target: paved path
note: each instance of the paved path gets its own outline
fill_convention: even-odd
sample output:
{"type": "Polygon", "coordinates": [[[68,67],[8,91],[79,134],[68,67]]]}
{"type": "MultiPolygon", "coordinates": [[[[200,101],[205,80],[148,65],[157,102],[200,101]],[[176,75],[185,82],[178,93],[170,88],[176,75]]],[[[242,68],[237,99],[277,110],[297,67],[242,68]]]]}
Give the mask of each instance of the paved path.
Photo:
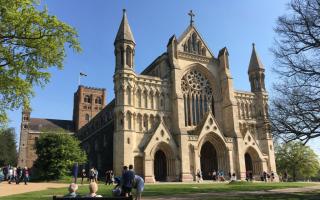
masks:
{"type": "Polygon", "coordinates": [[[320,184],[318,184],[314,186],[309,186],[300,188],[296,188],[276,189],[271,190],[253,191],[242,191],[226,192],[222,192],[202,193],[193,194],[175,195],[168,196],[154,197],[143,197],[143,200],[191,200],[207,198],[212,197],[236,196],[243,195],[255,195],[276,194],[285,194],[294,193],[305,192],[320,191],[320,184]]]}
{"type": "Polygon", "coordinates": [[[54,188],[67,188],[69,185],[70,184],[52,183],[28,183],[28,185],[24,185],[24,183],[20,183],[19,185],[15,184],[9,184],[6,182],[1,182],[0,185],[0,197],[2,196],[6,196],[15,194],[19,194],[29,192],[44,190],[54,188]]]}

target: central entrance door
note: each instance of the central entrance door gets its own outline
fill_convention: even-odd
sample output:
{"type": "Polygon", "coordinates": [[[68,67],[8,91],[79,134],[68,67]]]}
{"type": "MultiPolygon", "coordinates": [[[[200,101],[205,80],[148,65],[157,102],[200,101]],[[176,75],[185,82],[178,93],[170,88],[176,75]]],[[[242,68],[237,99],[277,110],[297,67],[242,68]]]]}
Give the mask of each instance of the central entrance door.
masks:
{"type": "Polygon", "coordinates": [[[155,180],[158,181],[166,181],[167,173],[167,162],[166,157],[163,151],[159,150],[158,150],[155,155],[154,162],[154,168],[155,180]]]}
{"type": "Polygon", "coordinates": [[[217,154],[216,150],[213,145],[209,142],[205,142],[207,143],[204,143],[201,149],[200,156],[201,154],[200,163],[201,161],[201,166],[202,176],[204,180],[211,180],[212,178],[212,176],[211,175],[214,170],[217,171],[218,169],[217,154]]]}

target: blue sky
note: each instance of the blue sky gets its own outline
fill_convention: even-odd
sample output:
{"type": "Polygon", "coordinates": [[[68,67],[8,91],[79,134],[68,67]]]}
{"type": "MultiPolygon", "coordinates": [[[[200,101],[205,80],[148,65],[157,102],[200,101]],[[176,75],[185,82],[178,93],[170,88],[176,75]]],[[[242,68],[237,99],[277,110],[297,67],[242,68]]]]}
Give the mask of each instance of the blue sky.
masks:
{"type": "MultiPolygon", "coordinates": [[[[140,73],[145,68],[158,56],[164,52],[169,38],[174,34],[178,37],[187,27],[190,19],[187,14],[191,8],[195,14],[195,25],[212,52],[217,55],[219,50],[226,46],[229,52],[230,66],[235,88],[241,90],[250,90],[247,72],[253,41],[256,45],[257,51],[266,69],[266,84],[268,91],[272,91],[272,85],[276,80],[275,74],[271,71],[274,64],[272,55],[270,51],[275,35],[273,29],[276,24],[277,17],[285,13],[287,0],[270,0],[266,1],[248,0],[237,1],[233,0],[156,0],[152,1],[148,0],[125,1],[121,0],[94,0],[90,1],[84,0],[44,0],[41,4],[47,6],[50,14],[55,15],[61,20],[75,27],[79,34],[79,39],[84,52],[76,55],[72,50],[68,50],[64,70],[51,69],[52,76],[51,81],[45,88],[35,88],[36,95],[31,101],[33,111],[31,117],[65,119],[72,119],[73,95],[77,88],[79,71],[85,72],[88,76],[82,79],[82,84],[97,87],[106,88],[107,94],[107,102],[110,102],[113,97],[114,48],[113,43],[122,15],[122,9],[126,8],[129,21],[136,42],[135,65],[136,72],[140,73]]],[[[21,110],[8,113],[11,120],[10,126],[15,127],[18,135],[20,132],[21,110]]],[[[313,144],[314,149],[320,154],[320,148],[313,144]]]]}

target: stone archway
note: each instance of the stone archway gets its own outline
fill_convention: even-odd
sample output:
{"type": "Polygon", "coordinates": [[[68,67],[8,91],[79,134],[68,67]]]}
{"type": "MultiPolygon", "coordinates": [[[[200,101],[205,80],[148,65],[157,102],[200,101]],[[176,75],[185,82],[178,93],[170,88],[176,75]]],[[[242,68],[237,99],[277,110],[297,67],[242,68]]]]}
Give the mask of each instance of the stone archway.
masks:
{"type": "Polygon", "coordinates": [[[164,142],[159,142],[161,143],[156,144],[152,151],[151,150],[152,160],[152,164],[153,176],[155,181],[169,181],[176,180],[176,154],[175,154],[173,149],[169,144],[164,142]]]}
{"type": "Polygon", "coordinates": [[[154,163],[154,176],[156,181],[166,181],[167,173],[167,159],[165,154],[162,150],[158,150],[155,154],[154,163]]]}
{"type": "Polygon", "coordinates": [[[200,159],[202,175],[204,180],[209,180],[211,179],[211,175],[210,175],[214,170],[217,171],[218,169],[218,165],[217,154],[216,150],[213,145],[209,142],[208,141],[204,143],[201,149],[200,155],[201,155],[200,159]]]}
{"type": "Polygon", "coordinates": [[[214,170],[217,171],[222,171],[226,175],[230,170],[229,152],[225,142],[224,141],[218,134],[211,132],[205,135],[200,141],[198,147],[200,150],[199,155],[200,159],[199,160],[200,162],[198,166],[200,167],[204,179],[211,179],[211,177],[209,173],[211,174],[214,170]]]}
{"type": "Polygon", "coordinates": [[[252,175],[261,175],[261,174],[263,171],[263,162],[261,158],[259,156],[258,152],[252,147],[248,147],[245,154],[244,153],[245,163],[246,171],[250,171],[254,174],[252,175]]]}

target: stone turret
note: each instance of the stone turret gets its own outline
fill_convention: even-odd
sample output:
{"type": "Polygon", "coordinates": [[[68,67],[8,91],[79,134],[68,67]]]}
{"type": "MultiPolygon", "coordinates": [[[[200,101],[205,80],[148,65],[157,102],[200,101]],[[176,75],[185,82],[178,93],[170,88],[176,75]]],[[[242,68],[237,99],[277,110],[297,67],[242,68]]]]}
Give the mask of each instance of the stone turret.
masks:
{"type": "Polygon", "coordinates": [[[264,92],[265,90],[265,85],[264,80],[265,76],[264,72],[265,70],[263,65],[257,53],[255,48],[255,44],[253,42],[252,47],[252,52],[248,69],[248,73],[252,92],[264,92]]]}
{"type": "Polygon", "coordinates": [[[127,18],[126,11],[127,10],[123,9],[123,15],[122,20],[117,33],[114,43],[115,49],[116,65],[116,69],[115,71],[127,69],[129,70],[133,70],[134,68],[134,63],[135,45],[135,41],[127,18]]]}

